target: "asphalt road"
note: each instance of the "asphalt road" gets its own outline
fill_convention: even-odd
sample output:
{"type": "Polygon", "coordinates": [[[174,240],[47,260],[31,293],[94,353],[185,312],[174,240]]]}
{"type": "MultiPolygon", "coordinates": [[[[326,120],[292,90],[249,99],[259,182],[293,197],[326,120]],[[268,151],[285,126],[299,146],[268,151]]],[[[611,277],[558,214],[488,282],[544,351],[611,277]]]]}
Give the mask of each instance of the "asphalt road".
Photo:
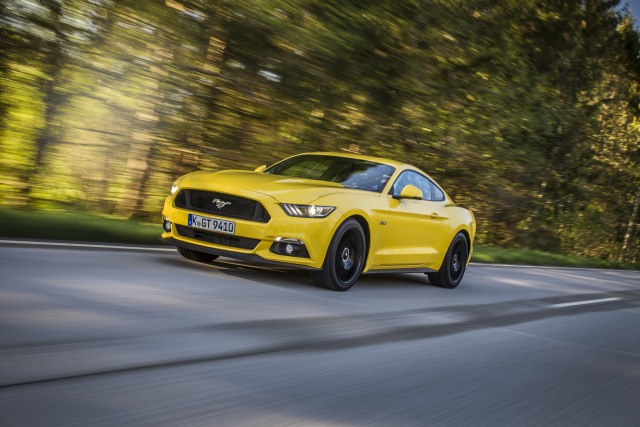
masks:
{"type": "Polygon", "coordinates": [[[0,426],[504,426],[640,426],[640,272],[472,265],[460,287],[450,291],[429,285],[425,275],[366,275],[346,294],[315,288],[305,272],[257,267],[226,259],[207,265],[186,261],[173,252],[30,247],[2,244],[0,248],[0,426]]]}

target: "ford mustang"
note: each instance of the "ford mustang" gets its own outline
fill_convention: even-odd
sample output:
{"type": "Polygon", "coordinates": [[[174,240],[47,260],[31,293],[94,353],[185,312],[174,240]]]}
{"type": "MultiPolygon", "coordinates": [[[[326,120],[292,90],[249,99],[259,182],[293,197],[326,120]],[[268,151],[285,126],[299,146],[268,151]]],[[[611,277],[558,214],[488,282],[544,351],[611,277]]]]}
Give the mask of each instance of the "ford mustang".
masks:
{"type": "Polygon", "coordinates": [[[425,272],[432,284],[447,288],[455,288],[461,282],[472,254],[476,225],[473,213],[455,204],[443,189],[427,174],[415,167],[388,159],[343,153],[305,153],[288,158],[268,167],[262,166],[253,171],[232,170],[215,172],[199,170],[176,179],[164,204],[162,240],[177,247],[179,253],[186,258],[200,262],[211,262],[219,256],[297,267],[310,270],[313,281],[320,287],[343,292],[352,287],[363,272],[425,272]]]}

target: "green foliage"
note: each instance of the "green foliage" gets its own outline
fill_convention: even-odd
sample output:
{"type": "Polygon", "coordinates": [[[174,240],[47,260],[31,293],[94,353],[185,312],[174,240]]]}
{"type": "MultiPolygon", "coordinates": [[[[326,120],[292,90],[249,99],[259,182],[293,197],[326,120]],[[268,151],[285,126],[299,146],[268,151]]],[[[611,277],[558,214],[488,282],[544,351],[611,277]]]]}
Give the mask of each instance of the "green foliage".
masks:
{"type": "Polygon", "coordinates": [[[472,262],[496,264],[525,265],[585,268],[639,269],[637,264],[622,263],[583,257],[565,255],[538,250],[524,249],[508,249],[496,247],[484,246],[477,246],[475,250],[472,262]]]}
{"type": "Polygon", "coordinates": [[[93,213],[71,212],[51,212],[1,209],[0,214],[0,226],[2,230],[0,235],[4,238],[11,238],[65,241],[79,241],[150,245],[160,244],[159,235],[162,231],[160,223],[154,224],[147,222],[141,222],[97,215],[93,213]]]}
{"type": "Polygon", "coordinates": [[[45,209],[82,209],[123,217],[156,218],[172,180],[193,169],[252,168],[301,151],[344,150],[387,156],[416,164],[435,176],[459,203],[474,209],[478,222],[478,240],[485,244],[545,249],[592,257],[639,262],[638,204],[640,181],[640,40],[633,18],[614,0],[553,1],[505,0],[374,1],[256,0],[214,2],[199,0],[7,1],[0,4],[0,204],[45,209]]]}

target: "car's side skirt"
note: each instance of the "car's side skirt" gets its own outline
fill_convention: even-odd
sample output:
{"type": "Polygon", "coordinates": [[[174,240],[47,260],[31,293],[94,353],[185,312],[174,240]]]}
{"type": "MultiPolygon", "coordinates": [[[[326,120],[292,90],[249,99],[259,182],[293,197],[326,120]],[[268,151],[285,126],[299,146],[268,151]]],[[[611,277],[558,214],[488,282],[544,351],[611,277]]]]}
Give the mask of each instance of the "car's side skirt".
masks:
{"type": "Polygon", "coordinates": [[[391,269],[372,269],[362,274],[383,274],[387,273],[391,274],[400,273],[434,273],[438,271],[433,269],[425,268],[395,268],[391,269]]]}

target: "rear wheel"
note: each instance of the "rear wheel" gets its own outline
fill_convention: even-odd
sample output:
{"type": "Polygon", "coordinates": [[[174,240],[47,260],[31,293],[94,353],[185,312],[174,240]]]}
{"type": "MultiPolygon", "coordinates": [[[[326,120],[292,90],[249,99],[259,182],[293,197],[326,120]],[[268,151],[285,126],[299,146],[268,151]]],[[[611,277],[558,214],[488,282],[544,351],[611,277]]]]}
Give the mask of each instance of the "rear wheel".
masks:
{"type": "Polygon", "coordinates": [[[320,287],[336,291],[345,291],[351,288],[355,283],[363,270],[366,251],[366,244],[364,232],[359,222],[350,218],[340,226],[333,237],[325,258],[322,270],[311,273],[315,284],[320,287]]]}
{"type": "Polygon", "coordinates": [[[206,253],[184,248],[181,247],[177,247],[177,251],[184,257],[191,260],[205,263],[210,262],[218,258],[219,256],[206,253]]]}
{"type": "Polygon", "coordinates": [[[459,232],[454,238],[448,250],[440,270],[436,273],[427,273],[429,280],[433,285],[451,289],[458,286],[462,280],[466,269],[469,251],[465,236],[459,232]]]}

